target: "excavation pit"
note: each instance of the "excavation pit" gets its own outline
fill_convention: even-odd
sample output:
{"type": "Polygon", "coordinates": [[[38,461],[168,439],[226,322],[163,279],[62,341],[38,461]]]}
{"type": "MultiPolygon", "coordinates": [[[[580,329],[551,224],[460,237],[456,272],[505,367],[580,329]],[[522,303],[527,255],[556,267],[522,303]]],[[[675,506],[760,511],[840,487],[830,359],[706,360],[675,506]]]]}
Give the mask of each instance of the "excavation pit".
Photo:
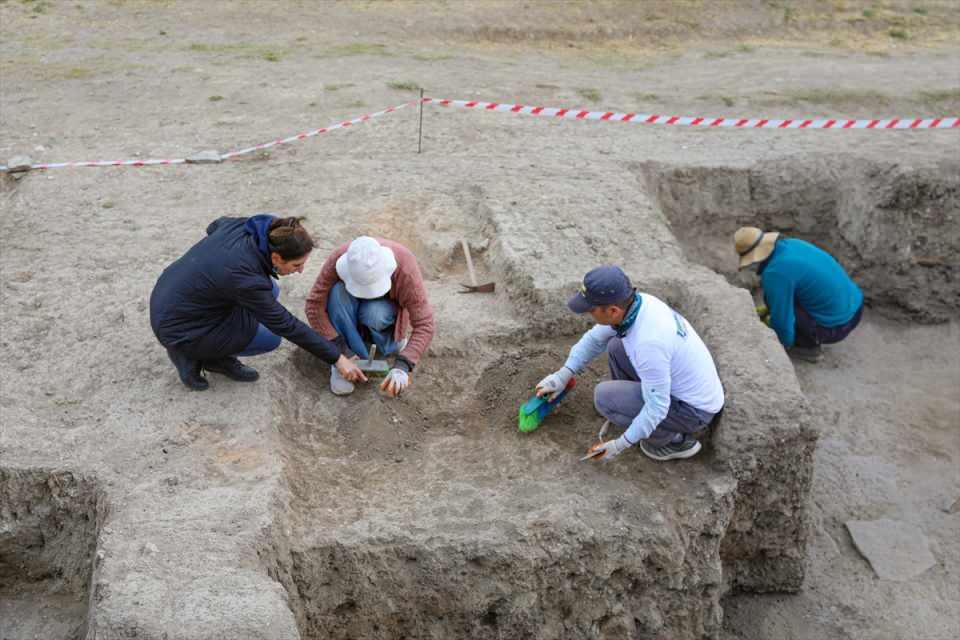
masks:
{"type": "MultiPolygon", "coordinates": [[[[416,391],[395,402],[366,387],[345,400],[314,392],[326,386],[327,368],[298,353],[274,386],[274,418],[284,440],[285,477],[291,492],[277,516],[280,523],[262,543],[269,574],[285,586],[303,638],[687,638],[718,637],[722,624],[721,597],[731,590],[796,590],[803,581],[804,508],[814,436],[806,422],[805,405],[794,388],[776,408],[757,409],[764,387],[781,384],[768,370],[745,387],[737,348],[724,342],[729,332],[721,318],[753,313],[748,298],[716,296],[718,282],[712,283],[676,282],[657,287],[659,294],[685,313],[714,351],[729,395],[725,414],[705,436],[705,452],[692,460],[660,464],[631,449],[611,465],[579,462],[603,422],[592,405],[593,386],[608,375],[603,357],[591,366],[562,405],[533,434],[518,433],[517,411],[541,377],[561,364],[581,325],[568,322],[564,336],[547,341],[527,332],[488,337],[466,357],[434,354],[415,371],[416,391]]],[[[448,345],[440,353],[461,353],[448,345]]]]}
{"type": "Polygon", "coordinates": [[[30,469],[0,468],[0,637],[4,640],[78,640],[86,637],[91,582],[95,563],[94,557],[99,527],[103,516],[103,497],[93,481],[67,472],[52,472],[30,469]]]}
{"type": "Polygon", "coordinates": [[[733,283],[744,287],[752,282],[750,276],[738,273],[732,246],[733,233],[742,225],[757,226],[813,242],[833,254],[862,287],[869,305],[894,318],[925,322],[943,322],[955,317],[960,307],[960,280],[956,271],[960,260],[960,163],[948,160],[917,168],[842,154],[828,156],[808,155],[761,162],[746,167],[676,166],[660,163],[636,165],[646,188],[669,222],[688,259],[725,275],[733,283]]]}

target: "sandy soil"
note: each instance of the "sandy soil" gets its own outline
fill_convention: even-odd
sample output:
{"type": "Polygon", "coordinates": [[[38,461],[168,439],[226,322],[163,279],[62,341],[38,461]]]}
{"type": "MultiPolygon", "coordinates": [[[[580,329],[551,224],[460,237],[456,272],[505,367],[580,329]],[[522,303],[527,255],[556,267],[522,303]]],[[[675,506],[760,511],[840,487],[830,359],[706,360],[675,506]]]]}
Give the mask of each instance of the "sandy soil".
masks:
{"type": "Polygon", "coordinates": [[[957,324],[913,328],[870,316],[847,341],[829,348],[825,361],[817,365],[797,363],[797,373],[804,390],[821,419],[823,430],[817,451],[813,493],[816,523],[804,593],[794,596],[744,596],[728,599],[726,610],[731,637],[750,640],[772,638],[796,639],[833,638],[867,639],[926,638],[953,638],[960,632],[957,608],[959,594],[960,517],[948,511],[958,496],[960,447],[958,431],[960,374],[956,361],[960,340],[957,324]],[[870,520],[884,517],[916,524],[928,538],[939,563],[916,580],[905,583],[879,580],[852,544],[843,522],[850,520],[870,520]]]}
{"type": "MultiPolygon", "coordinates": [[[[114,595],[119,609],[183,607],[181,601],[152,602],[158,591],[143,569],[164,559],[167,548],[201,547],[212,560],[199,574],[233,561],[222,540],[250,549],[256,545],[246,528],[273,499],[276,479],[329,445],[315,433],[272,425],[271,398],[285,400],[283,385],[309,367],[285,350],[259,361],[275,380],[248,394],[218,379],[207,394],[184,395],[145,324],[145,304],[156,275],[216,215],[267,210],[306,214],[326,247],[362,232],[390,233],[419,251],[441,319],[434,378],[417,383],[434,395],[445,386],[466,393],[452,363],[484,347],[461,328],[479,317],[478,334],[509,336],[524,330],[515,317],[448,293],[462,273],[453,256],[459,234],[483,239],[490,220],[477,207],[503,207],[517,193],[511,229],[533,234],[554,208],[600,217],[612,208],[637,205],[638,181],[627,165],[651,161],[734,167],[804,154],[851,152],[915,167],[956,157],[957,132],[721,132],[568,123],[427,109],[423,156],[416,157],[414,112],[219,167],[136,170],[88,169],[34,174],[0,184],[2,364],[0,455],[4,464],[81,467],[92,456],[102,456],[105,488],[132,487],[115,509],[128,515],[103,534],[116,557],[141,558],[111,569],[127,587],[114,595]],[[177,499],[206,491],[204,506],[177,499]]],[[[696,115],[884,117],[956,115],[960,108],[957,18],[949,3],[799,3],[796,11],[777,3],[650,3],[626,15],[618,2],[563,6],[474,3],[458,12],[441,3],[177,2],[6,0],[0,4],[0,159],[24,152],[39,161],[181,156],[200,149],[241,147],[408,100],[418,84],[437,96],[696,115]]],[[[944,512],[960,495],[960,378],[958,325],[918,326],[891,323],[878,311],[818,366],[797,365],[797,377],[822,425],[812,497],[816,518],[805,591],[797,595],[735,596],[728,599],[726,631],[731,638],[953,638],[960,634],[960,514],[944,512]],[[916,523],[929,538],[938,566],[906,585],[880,581],[852,547],[843,522],[884,516],[916,523]]],[[[358,458],[416,460],[423,454],[405,444],[423,419],[417,403],[389,415],[365,405],[331,426],[358,458]],[[387,439],[370,440],[371,431],[341,428],[357,420],[371,429],[400,424],[387,439]]],[[[222,613],[238,625],[261,614],[262,598],[286,599],[281,591],[249,594],[237,588],[222,613]]],[[[599,224],[589,242],[628,254],[629,243],[609,224],[599,224]]],[[[319,261],[306,276],[284,282],[284,301],[298,311],[319,261]]],[[[251,566],[232,566],[210,590],[243,582],[251,566]]],[[[283,409],[306,414],[308,424],[317,408],[299,399],[283,409]]],[[[324,507],[306,491],[294,497],[315,514],[324,507]]],[[[553,234],[581,233],[558,214],[553,234]]],[[[538,256],[548,265],[589,255],[575,252],[565,256],[538,256]]],[[[546,272],[532,290],[556,288],[546,272]]],[[[281,619],[276,637],[295,637],[281,619]]],[[[551,445],[575,446],[559,434],[551,445]]]]}

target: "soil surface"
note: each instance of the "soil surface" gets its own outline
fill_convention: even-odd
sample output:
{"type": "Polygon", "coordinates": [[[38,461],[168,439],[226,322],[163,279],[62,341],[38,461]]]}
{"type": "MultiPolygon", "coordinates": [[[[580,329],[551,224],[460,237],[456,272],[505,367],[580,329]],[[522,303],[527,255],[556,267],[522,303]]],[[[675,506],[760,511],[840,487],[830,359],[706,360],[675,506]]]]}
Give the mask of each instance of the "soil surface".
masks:
{"type": "MultiPolygon", "coordinates": [[[[551,479],[591,441],[596,426],[586,385],[531,447],[504,428],[530,383],[553,368],[582,325],[553,317],[578,274],[603,258],[624,261],[642,287],[671,292],[674,279],[713,283],[699,262],[732,278],[717,249],[723,225],[697,227],[669,205],[697,205],[697,197],[666,199],[651,180],[651,167],[682,170],[673,193],[714,194],[719,176],[768,164],[783,168],[777,181],[746,179],[747,195],[748,213],[822,240],[804,215],[817,195],[778,200],[748,186],[797,185],[816,195],[841,164],[880,167],[869,177],[909,175],[898,196],[858,208],[856,216],[929,223],[930,245],[953,252],[930,255],[894,236],[904,227],[822,217],[873,252],[848,255],[865,277],[871,307],[862,326],[817,365],[789,364],[762,328],[723,327],[723,317],[703,318],[730,374],[761,371],[784,379],[766,382],[791,403],[798,381],[821,434],[814,457],[806,583],[800,594],[728,595],[722,632],[711,607],[683,633],[737,638],[955,638],[960,631],[960,459],[956,243],[956,203],[958,131],[721,131],[564,121],[426,108],[422,155],[417,155],[415,109],[217,166],[61,170],[0,177],[0,468],[89,469],[107,506],[66,507],[62,521],[87,513],[75,555],[44,559],[45,573],[12,589],[0,585],[0,621],[22,616],[0,635],[84,637],[79,603],[86,597],[111,627],[96,637],[317,637],[364,603],[364,586],[403,567],[425,565],[427,584],[454,570],[528,574],[530,592],[478,610],[463,632],[479,638],[499,625],[534,625],[557,637],[649,637],[673,624],[649,601],[607,616],[607,602],[573,602],[554,613],[537,603],[537,572],[512,556],[465,555],[444,565],[429,525],[494,545],[520,522],[574,521],[580,508],[598,518],[541,541],[543,556],[605,572],[604,595],[657,571],[683,570],[674,539],[636,548],[636,573],[618,573],[609,549],[621,534],[595,525],[620,512],[627,531],[665,532],[660,514],[720,526],[725,515],[700,513],[701,495],[668,500],[687,479],[728,507],[730,493],[708,454],[698,466],[661,466],[632,458],[606,472],[580,468],[553,488],[551,479]],[[438,318],[438,336],[405,401],[391,404],[368,389],[351,404],[333,405],[322,368],[290,345],[253,362],[265,379],[249,389],[212,376],[209,392],[186,394],[148,327],[145,304],[158,273],[197,239],[212,218],[262,211],[306,215],[324,250],[362,233],[386,235],[409,245],[421,260],[438,318]],[[907,584],[879,580],[853,546],[843,523],[882,518],[908,521],[926,534],[937,565],[907,584]],[[481,272],[501,281],[492,299],[454,294],[465,273],[456,243],[469,237],[481,272]],[[650,485],[652,511],[589,499],[617,494],[621,480],[650,485]],[[350,556],[330,533],[376,545],[381,531],[395,535],[383,557],[350,556]],[[325,557],[350,557],[352,570],[327,584],[300,582],[309,571],[323,573],[325,557]],[[517,493],[503,492],[485,449],[504,451],[503,472],[517,493]],[[80,575],[93,569],[92,590],[56,577],[64,561],[80,575]],[[766,368],[736,369],[736,350],[758,349],[766,368]],[[789,182],[794,159],[808,177],[823,158],[819,180],[789,182]],[[432,552],[411,560],[401,535],[432,552]],[[184,632],[175,621],[189,616],[207,621],[184,632]],[[575,496],[565,505],[539,504],[544,496],[575,496]],[[454,497],[437,505],[426,499],[441,489],[454,497]],[[899,276],[886,284],[878,264],[899,276]],[[400,531],[407,517],[423,526],[400,531]]],[[[25,153],[36,162],[181,157],[203,149],[232,150],[412,100],[419,86],[435,97],[686,115],[762,117],[936,117],[960,113],[960,22],[952,2],[541,3],[477,2],[229,2],[0,0],[0,160],[25,153]]],[[[303,299],[323,259],[315,255],[303,276],[283,279],[282,301],[302,317],[303,299]]],[[[387,616],[382,621],[420,637],[442,637],[443,627],[387,616]]],[[[3,530],[0,549],[36,548],[34,532],[3,530]]],[[[705,600],[721,591],[716,565],[696,564],[705,600]]],[[[477,593],[494,598],[510,587],[492,580],[477,593]]],[[[43,513],[1,506],[12,522],[43,513]]],[[[557,574],[577,594],[599,588],[557,574]]],[[[392,583],[392,595],[424,585],[392,583]]],[[[425,615],[444,610],[438,595],[425,615]]],[[[342,637],[367,631],[346,625],[342,637]]]]}

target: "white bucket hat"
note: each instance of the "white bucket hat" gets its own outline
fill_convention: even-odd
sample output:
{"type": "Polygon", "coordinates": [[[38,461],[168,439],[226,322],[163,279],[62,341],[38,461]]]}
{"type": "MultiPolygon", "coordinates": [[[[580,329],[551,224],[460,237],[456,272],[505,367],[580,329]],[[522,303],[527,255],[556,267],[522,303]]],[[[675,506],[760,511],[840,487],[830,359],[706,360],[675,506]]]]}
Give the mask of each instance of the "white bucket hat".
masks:
{"type": "Polygon", "coordinates": [[[391,287],[391,277],[398,265],[392,250],[379,244],[375,239],[362,235],[351,242],[346,253],[339,257],[336,263],[337,274],[344,283],[347,290],[352,296],[362,299],[371,299],[378,298],[388,293],[391,287]]]}

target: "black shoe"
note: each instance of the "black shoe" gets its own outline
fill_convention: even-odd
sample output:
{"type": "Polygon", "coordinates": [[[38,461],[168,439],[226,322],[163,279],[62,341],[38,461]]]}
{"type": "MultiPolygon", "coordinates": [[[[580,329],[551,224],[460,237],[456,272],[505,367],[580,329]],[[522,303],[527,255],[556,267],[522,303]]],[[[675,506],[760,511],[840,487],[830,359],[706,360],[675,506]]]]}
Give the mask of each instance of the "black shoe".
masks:
{"type": "Polygon", "coordinates": [[[203,361],[202,368],[208,371],[224,375],[234,380],[244,382],[252,382],[258,380],[259,376],[258,372],[254,369],[241,363],[237,358],[229,356],[213,360],[203,361]]]}
{"type": "Polygon", "coordinates": [[[700,442],[692,438],[686,438],[678,443],[670,443],[660,446],[649,445],[645,440],[639,443],[640,450],[647,456],[655,460],[662,461],[689,458],[697,454],[701,448],[700,442]]]}
{"type": "Polygon", "coordinates": [[[184,385],[193,390],[200,391],[206,390],[209,386],[209,384],[202,374],[201,365],[199,361],[191,359],[172,347],[167,349],[168,356],[177,370],[181,381],[184,385]]]}
{"type": "Polygon", "coordinates": [[[821,361],[823,357],[823,352],[822,347],[818,345],[815,347],[805,347],[795,346],[788,349],[788,354],[792,357],[813,363],[817,363],[821,361]]]}

